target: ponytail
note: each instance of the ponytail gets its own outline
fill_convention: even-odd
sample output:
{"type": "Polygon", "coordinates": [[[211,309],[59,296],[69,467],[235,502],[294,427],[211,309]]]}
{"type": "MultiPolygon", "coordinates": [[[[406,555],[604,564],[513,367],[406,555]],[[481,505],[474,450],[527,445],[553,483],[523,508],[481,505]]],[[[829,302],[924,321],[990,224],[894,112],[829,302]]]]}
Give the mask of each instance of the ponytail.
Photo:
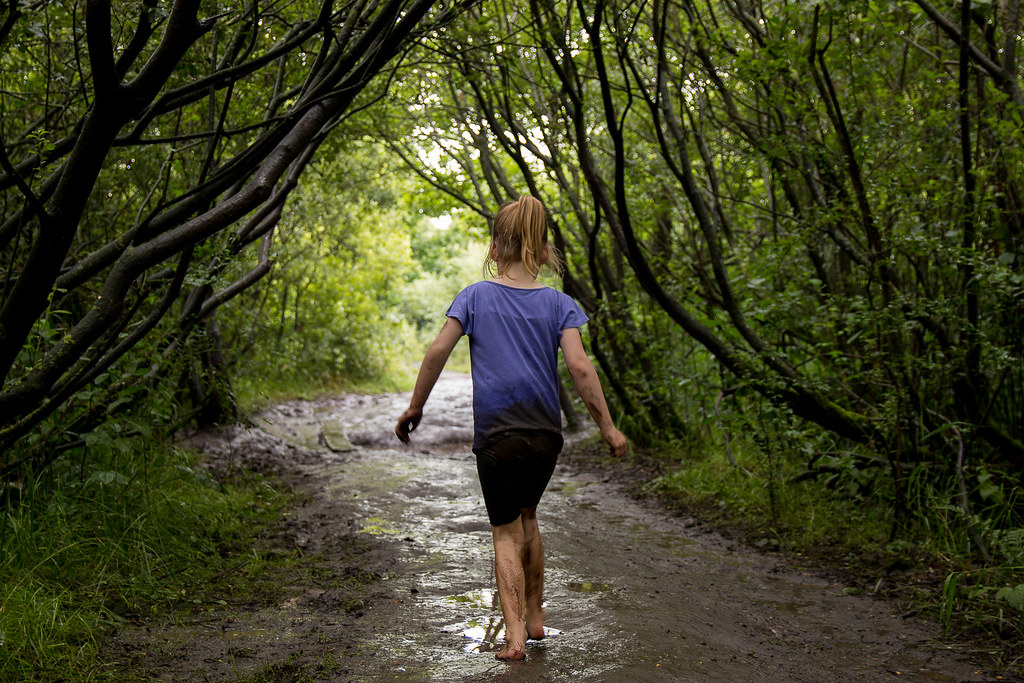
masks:
{"type": "MultiPolygon", "coordinates": [[[[491,235],[493,250],[489,251],[485,264],[485,271],[492,276],[496,271],[499,276],[503,273],[507,264],[520,261],[531,275],[536,277],[541,268],[543,255],[548,242],[545,208],[539,200],[531,196],[525,195],[515,200],[502,205],[492,224],[491,235]]],[[[556,275],[561,275],[563,270],[561,258],[554,248],[550,246],[546,264],[556,275]]]]}

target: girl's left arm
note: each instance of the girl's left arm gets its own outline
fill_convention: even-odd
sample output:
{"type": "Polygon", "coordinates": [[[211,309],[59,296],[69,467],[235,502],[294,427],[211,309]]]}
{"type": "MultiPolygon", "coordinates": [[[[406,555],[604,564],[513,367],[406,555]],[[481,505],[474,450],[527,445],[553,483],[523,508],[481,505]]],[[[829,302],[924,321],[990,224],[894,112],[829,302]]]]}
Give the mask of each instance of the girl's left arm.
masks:
{"type": "Polygon", "coordinates": [[[598,375],[583,346],[579,328],[568,328],[563,331],[560,344],[567,367],[579,394],[616,458],[624,455],[628,447],[627,439],[617,428],[612,420],[598,375]]]}
{"type": "Polygon", "coordinates": [[[409,408],[401,415],[395,429],[396,436],[404,443],[409,443],[409,433],[415,430],[422,417],[423,408],[451,352],[463,334],[462,323],[456,318],[448,317],[440,332],[430,346],[420,366],[409,408]]]}

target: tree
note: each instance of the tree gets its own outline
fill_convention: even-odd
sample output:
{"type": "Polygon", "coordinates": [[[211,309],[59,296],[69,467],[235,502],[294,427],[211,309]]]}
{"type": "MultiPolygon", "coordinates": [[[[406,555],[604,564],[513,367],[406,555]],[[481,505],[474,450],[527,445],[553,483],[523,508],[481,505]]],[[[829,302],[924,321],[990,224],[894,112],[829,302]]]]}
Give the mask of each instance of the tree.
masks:
{"type": "Polygon", "coordinates": [[[22,462],[44,463],[123,404],[131,392],[163,377],[167,363],[199,326],[215,337],[211,316],[219,306],[263,277],[271,268],[271,237],[289,195],[329,132],[353,112],[370,105],[387,90],[387,66],[426,33],[445,25],[463,6],[434,9],[434,0],[396,0],[344,3],[283,0],[217,11],[196,0],[121,2],[88,1],[83,12],[78,3],[6,4],[0,29],[2,88],[0,127],[2,289],[0,293],[0,443],[0,468],[7,473],[22,462]],[[57,410],[65,416],[57,434],[15,461],[10,447],[57,410]],[[220,280],[228,263],[255,249],[253,267],[230,283],[220,280]],[[154,347],[149,357],[129,364],[121,360],[147,338],[154,347]],[[100,390],[86,402],[74,399],[89,385],[100,390]]]}

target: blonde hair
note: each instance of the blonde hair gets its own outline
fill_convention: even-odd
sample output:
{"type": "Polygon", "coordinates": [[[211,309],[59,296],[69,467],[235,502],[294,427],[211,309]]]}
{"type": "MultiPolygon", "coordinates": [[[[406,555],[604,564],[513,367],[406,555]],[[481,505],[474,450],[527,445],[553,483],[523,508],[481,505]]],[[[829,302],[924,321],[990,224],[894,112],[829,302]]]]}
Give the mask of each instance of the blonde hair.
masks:
{"type": "Polygon", "coordinates": [[[548,244],[548,239],[545,208],[539,200],[527,194],[501,206],[491,225],[491,244],[494,250],[489,250],[483,267],[488,275],[502,275],[508,264],[521,261],[526,269],[533,277],[537,276],[542,265],[546,265],[557,275],[561,275],[563,270],[562,260],[556,249],[548,244]],[[546,262],[544,256],[545,247],[549,249],[546,262]]]}

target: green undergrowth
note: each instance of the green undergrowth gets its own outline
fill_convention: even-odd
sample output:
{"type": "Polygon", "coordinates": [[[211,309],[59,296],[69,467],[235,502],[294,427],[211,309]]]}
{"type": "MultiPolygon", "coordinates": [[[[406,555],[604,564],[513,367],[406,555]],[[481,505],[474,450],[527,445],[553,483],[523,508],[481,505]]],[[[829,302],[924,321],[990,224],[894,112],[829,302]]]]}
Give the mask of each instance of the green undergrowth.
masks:
{"type": "MultiPolygon", "coordinates": [[[[852,593],[876,594],[894,600],[903,614],[918,614],[942,623],[946,636],[960,643],[966,651],[989,658],[997,668],[1024,674],[1024,533],[1019,522],[1004,511],[1019,509],[1018,501],[994,500],[995,490],[984,485],[991,478],[983,472],[971,476],[972,515],[966,515],[957,503],[959,490],[954,482],[944,486],[912,472],[905,483],[906,508],[898,514],[893,503],[893,490],[884,471],[855,483],[851,477],[806,478],[806,461],[800,457],[766,456],[756,444],[732,443],[733,465],[721,449],[697,449],[677,443],[634,452],[634,464],[640,463],[650,476],[640,490],[757,548],[783,553],[799,566],[832,574],[852,593]]],[[[1019,480],[1004,477],[1000,491],[1016,497],[1022,491],[1019,480]]]]}
{"type": "Polygon", "coordinates": [[[295,399],[310,400],[346,393],[375,394],[409,390],[413,384],[415,375],[413,369],[396,366],[390,376],[372,375],[358,379],[335,377],[328,375],[302,375],[280,376],[270,372],[260,375],[247,375],[238,378],[235,383],[236,394],[240,411],[244,414],[259,410],[268,406],[295,399]]]}
{"type": "Polygon", "coordinates": [[[694,509],[710,520],[735,524],[755,546],[770,549],[797,549],[828,548],[839,557],[864,549],[876,550],[886,545],[892,518],[887,510],[842,497],[811,483],[784,485],[767,477],[755,467],[732,465],[723,458],[708,458],[697,462],[676,463],[670,471],[654,479],[649,485],[651,490],[679,505],[694,509]]]}
{"type": "MultiPolygon", "coordinates": [[[[295,399],[308,400],[345,393],[372,394],[411,391],[415,382],[418,364],[433,338],[428,333],[418,341],[418,350],[413,355],[393,360],[383,372],[368,372],[358,376],[349,375],[345,376],[299,371],[289,371],[270,368],[248,369],[234,380],[235,391],[240,411],[244,414],[259,410],[268,406],[295,399]]],[[[470,370],[468,342],[464,336],[453,350],[445,366],[446,371],[468,374],[470,370]]]]}
{"type": "Polygon", "coordinates": [[[246,582],[257,581],[268,560],[254,550],[254,537],[278,516],[288,497],[253,475],[218,482],[197,465],[196,457],[169,446],[129,444],[122,441],[105,453],[89,452],[57,461],[42,478],[7,488],[7,498],[0,512],[0,637],[0,680],[84,680],[114,676],[101,661],[103,640],[123,627],[135,625],[156,616],[192,610],[205,603],[223,604],[232,591],[246,592],[246,582]]]}

